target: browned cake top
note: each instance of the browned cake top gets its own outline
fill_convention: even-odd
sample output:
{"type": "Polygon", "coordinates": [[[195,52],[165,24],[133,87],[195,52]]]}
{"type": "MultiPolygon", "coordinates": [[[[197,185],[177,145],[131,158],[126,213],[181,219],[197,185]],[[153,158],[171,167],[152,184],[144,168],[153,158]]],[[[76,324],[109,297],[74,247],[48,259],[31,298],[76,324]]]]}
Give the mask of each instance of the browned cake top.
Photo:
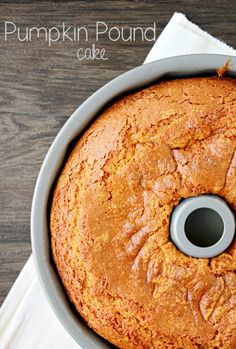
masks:
{"type": "Polygon", "coordinates": [[[87,323],[98,333],[122,349],[189,348],[236,348],[236,240],[225,253],[210,259],[198,259],[189,257],[180,252],[170,240],[169,233],[170,214],[182,198],[208,193],[222,196],[236,211],[236,132],[236,82],[231,79],[211,77],[207,78],[194,78],[165,81],[124,97],[107,108],[78,141],[64,167],[57,183],[53,196],[50,220],[53,256],[62,281],[70,298],[87,323]]]}

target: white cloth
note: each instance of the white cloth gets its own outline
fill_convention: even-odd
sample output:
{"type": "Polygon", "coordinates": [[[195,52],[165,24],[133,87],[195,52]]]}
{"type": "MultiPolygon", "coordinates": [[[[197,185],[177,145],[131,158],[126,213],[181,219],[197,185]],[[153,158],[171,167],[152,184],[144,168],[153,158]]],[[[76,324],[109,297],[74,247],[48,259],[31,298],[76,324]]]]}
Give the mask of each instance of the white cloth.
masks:
{"type": "MultiPolygon", "coordinates": [[[[17,279],[0,309],[0,349],[63,349],[67,348],[74,349],[81,349],[64,329],[52,311],[44,295],[39,282],[34,265],[32,256],[31,256],[17,279]]],[[[182,13],[175,13],[161,34],[146,58],[145,63],[162,58],[172,56],[195,53],[222,53],[230,55],[236,55],[236,51],[232,48],[221,42],[202,30],[197,26],[189,21],[182,13]]]]}
{"type": "Polygon", "coordinates": [[[175,13],[172,17],[169,22],[160,35],[157,40],[153,47],[150,51],[144,63],[148,63],[156,60],[168,57],[187,54],[191,54],[210,53],[231,55],[235,56],[236,52],[233,48],[220,41],[201,29],[196,25],[187,19],[184,14],[180,13],[175,13]]]}

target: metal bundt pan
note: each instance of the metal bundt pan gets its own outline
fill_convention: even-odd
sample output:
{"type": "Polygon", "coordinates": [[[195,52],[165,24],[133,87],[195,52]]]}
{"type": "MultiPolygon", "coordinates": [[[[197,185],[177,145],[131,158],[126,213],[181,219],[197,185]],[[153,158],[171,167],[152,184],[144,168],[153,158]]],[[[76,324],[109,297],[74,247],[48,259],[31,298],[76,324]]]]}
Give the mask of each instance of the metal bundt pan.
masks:
{"type": "Polygon", "coordinates": [[[63,161],[69,145],[86,127],[93,119],[101,109],[105,105],[114,98],[134,89],[140,88],[152,83],[163,77],[184,77],[203,74],[215,74],[217,69],[225,63],[231,57],[229,76],[236,76],[236,58],[224,55],[208,54],[194,54],[174,57],[163,59],[147,64],[142,65],[123,74],[111,81],[101,88],[85,101],[71,116],[60,131],[51,146],[42,165],[35,188],[32,205],[31,218],[31,236],[34,261],[41,284],[45,294],[50,304],[56,315],[64,327],[79,345],[84,349],[106,349],[114,347],[94,333],[82,320],[70,304],[67,298],[52,261],[50,246],[50,239],[48,225],[48,203],[51,189],[63,161]]]}

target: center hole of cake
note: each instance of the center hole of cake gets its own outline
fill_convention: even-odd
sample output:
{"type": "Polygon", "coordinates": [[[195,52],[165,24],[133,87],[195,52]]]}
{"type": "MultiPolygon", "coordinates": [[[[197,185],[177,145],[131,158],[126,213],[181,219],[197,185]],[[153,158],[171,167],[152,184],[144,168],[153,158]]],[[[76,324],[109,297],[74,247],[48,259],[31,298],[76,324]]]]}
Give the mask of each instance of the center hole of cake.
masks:
{"type": "Polygon", "coordinates": [[[221,217],[215,210],[208,208],[200,208],[191,212],[187,218],[185,222],[185,234],[187,238],[190,242],[196,246],[201,247],[209,247],[215,245],[221,238],[223,234],[224,230],[224,225],[223,221],[221,217]]]}

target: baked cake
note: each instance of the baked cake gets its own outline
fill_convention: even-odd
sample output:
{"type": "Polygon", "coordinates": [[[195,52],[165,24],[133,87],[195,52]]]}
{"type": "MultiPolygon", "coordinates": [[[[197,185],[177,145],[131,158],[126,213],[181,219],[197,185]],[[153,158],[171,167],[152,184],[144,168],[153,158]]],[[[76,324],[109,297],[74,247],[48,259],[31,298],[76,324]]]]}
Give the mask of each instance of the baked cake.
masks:
{"type": "Polygon", "coordinates": [[[50,215],[50,225],[53,257],[61,279],[70,299],[87,324],[100,335],[121,349],[147,349],[166,348],[199,349],[236,348],[236,246],[235,239],[227,251],[212,259],[198,259],[183,255],[170,240],[169,228],[171,212],[181,199],[208,193],[223,197],[235,213],[236,207],[236,83],[234,79],[215,77],[199,77],[164,81],[121,98],[106,108],[80,138],[67,159],[54,189],[50,215]]]}

